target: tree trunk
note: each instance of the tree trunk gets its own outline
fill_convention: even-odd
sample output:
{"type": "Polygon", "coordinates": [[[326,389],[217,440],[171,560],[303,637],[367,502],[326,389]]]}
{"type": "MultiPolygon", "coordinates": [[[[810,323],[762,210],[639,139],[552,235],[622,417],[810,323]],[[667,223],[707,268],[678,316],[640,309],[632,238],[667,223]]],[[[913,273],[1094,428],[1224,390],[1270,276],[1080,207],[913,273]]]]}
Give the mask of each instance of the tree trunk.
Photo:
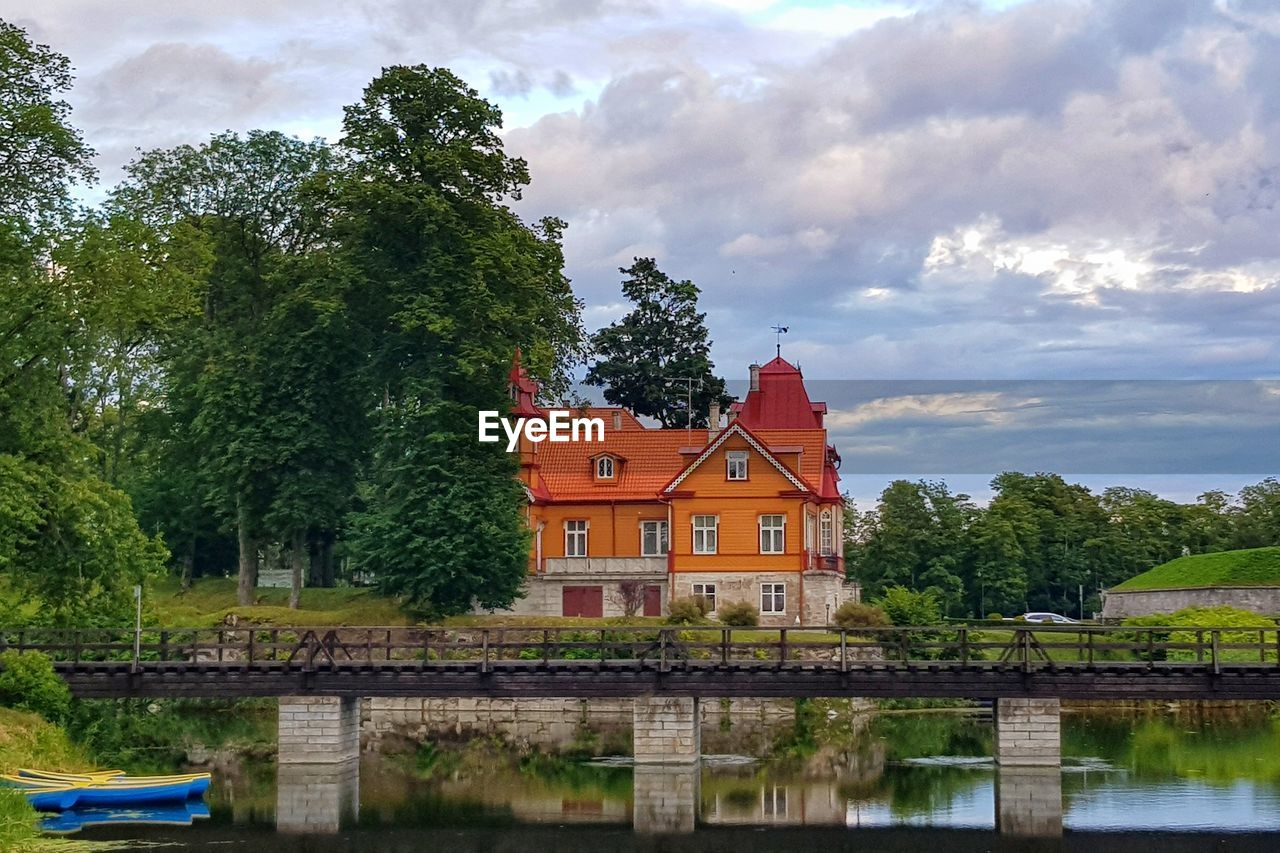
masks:
{"type": "Polygon", "coordinates": [[[321,560],[323,576],[323,585],[328,588],[334,587],[336,583],[336,573],[334,552],[334,534],[326,534],[321,544],[321,560]]]}
{"type": "Polygon", "coordinates": [[[182,592],[187,592],[191,589],[193,581],[194,559],[195,544],[193,540],[186,549],[181,560],[181,588],[182,592]]]}
{"type": "Polygon", "coordinates": [[[237,502],[237,526],[239,553],[239,571],[237,595],[237,601],[240,606],[248,606],[253,604],[257,585],[258,565],[258,549],[256,540],[251,536],[249,510],[241,497],[237,502]]]}
{"type": "Polygon", "coordinates": [[[290,609],[299,609],[303,579],[304,563],[306,557],[306,536],[305,531],[299,530],[294,533],[291,551],[291,585],[288,605],[290,609]]]}

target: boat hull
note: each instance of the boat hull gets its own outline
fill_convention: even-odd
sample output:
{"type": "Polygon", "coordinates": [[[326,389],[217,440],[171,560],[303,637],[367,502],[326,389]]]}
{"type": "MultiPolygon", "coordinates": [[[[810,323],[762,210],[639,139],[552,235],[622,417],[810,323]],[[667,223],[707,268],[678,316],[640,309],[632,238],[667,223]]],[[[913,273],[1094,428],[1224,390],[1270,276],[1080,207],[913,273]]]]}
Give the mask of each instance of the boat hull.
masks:
{"type": "Polygon", "coordinates": [[[191,780],[157,784],[94,784],[81,789],[79,805],[90,807],[110,806],[185,801],[190,796],[191,780]]]}
{"type": "Polygon", "coordinates": [[[24,789],[23,792],[31,806],[39,811],[59,812],[70,809],[77,805],[83,789],[69,786],[62,788],[50,788],[46,789],[34,788],[24,789]]]}

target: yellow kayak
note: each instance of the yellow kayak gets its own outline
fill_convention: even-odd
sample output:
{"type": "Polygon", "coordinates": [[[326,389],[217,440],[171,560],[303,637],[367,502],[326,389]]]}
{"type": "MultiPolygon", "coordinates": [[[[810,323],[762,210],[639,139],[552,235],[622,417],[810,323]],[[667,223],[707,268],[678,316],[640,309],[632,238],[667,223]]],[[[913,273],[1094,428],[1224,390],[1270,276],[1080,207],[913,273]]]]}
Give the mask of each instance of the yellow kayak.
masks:
{"type": "Polygon", "coordinates": [[[88,773],[72,774],[23,768],[19,770],[19,776],[26,781],[42,781],[57,784],[91,785],[97,787],[114,788],[118,787],[165,786],[188,783],[192,796],[202,794],[210,785],[212,776],[209,772],[198,773],[132,777],[119,770],[93,771],[88,773]]]}

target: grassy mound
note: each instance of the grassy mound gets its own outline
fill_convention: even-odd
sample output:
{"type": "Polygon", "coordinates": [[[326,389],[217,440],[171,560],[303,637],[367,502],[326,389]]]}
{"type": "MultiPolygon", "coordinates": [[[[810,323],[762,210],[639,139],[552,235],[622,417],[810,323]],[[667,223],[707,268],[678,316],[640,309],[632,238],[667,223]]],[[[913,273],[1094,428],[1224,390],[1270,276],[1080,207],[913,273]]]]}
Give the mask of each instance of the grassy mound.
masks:
{"type": "Polygon", "coordinates": [[[256,589],[254,605],[239,607],[236,600],[236,579],[211,578],[197,580],[190,590],[183,593],[177,580],[169,577],[155,586],[153,600],[158,623],[171,627],[210,627],[222,624],[228,615],[256,624],[318,627],[360,625],[404,625],[413,622],[394,600],[377,594],[366,588],[306,588],[302,592],[299,610],[287,608],[289,590],[282,588],[256,589]]]}
{"type": "Polygon", "coordinates": [[[1195,588],[1221,586],[1265,586],[1280,585],[1280,546],[1203,554],[1182,557],[1163,564],[1113,587],[1115,591],[1175,588],[1195,588]]]}

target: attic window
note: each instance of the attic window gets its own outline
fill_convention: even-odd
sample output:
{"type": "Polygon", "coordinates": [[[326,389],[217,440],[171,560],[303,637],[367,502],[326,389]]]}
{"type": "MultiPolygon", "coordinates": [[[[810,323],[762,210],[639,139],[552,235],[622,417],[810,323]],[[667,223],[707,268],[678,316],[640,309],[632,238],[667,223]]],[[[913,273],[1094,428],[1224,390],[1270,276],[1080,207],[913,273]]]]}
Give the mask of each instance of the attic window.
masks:
{"type": "Polygon", "coordinates": [[[615,467],[614,458],[607,456],[601,456],[596,461],[596,479],[613,479],[615,475],[615,467]]]}
{"type": "Polygon", "coordinates": [[[745,451],[729,451],[726,455],[726,466],[727,464],[726,476],[728,480],[748,480],[747,469],[748,453],[745,451]]]}

